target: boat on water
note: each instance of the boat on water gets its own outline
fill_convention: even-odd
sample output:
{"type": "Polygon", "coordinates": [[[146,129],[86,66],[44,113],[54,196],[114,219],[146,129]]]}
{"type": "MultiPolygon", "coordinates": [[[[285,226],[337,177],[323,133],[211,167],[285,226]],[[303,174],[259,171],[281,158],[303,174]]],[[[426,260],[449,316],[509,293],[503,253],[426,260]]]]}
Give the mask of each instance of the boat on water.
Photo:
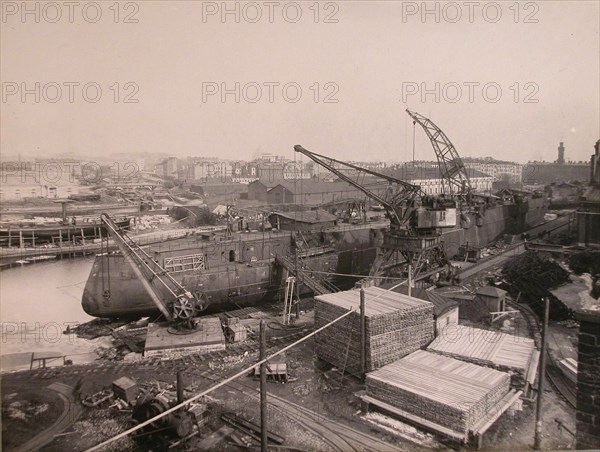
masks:
{"type": "MultiPolygon", "coordinates": [[[[325,215],[295,216],[291,222],[289,213],[284,221],[269,231],[239,231],[235,232],[191,233],[183,237],[144,247],[145,251],[187,290],[204,300],[209,308],[254,304],[272,300],[278,296],[287,276],[285,265],[281,265],[282,259],[298,254],[303,269],[322,279],[328,273],[327,280],[341,288],[350,287],[361,277],[367,275],[382,244],[384,232],[390,225],[386,220],[356,224],[333,222],[325,215]]],[[[440,239],[449,258],[459,255],[461,247],[485,247],[508,234],[517,235],[543,222],[549,201],[545,193],[511,192],[505,191],[496,196],[481,196],[471,211],[461,213],[455,228],[443,230],[440,239]]],[[[89,315],[97,317],[136,317],[157,314],[158,310],[122,254],[116,252],[96,256],[93,266],[82,296],[82,307],[89,315]]],[[[311,289],[301,284],[302,293],[309,293],[311,289]]]]}
{"type": "MultiPolygon", "coordinates": [[[[85,222],[80,219],[66,223],[67,222],[47,222],[43,224],[30,221],[24,221],[9,223],[0,226],[0,246],[5,247],[9,247],[14,246],[18,247],[42,245],[47,244],[57,244],[63,242],[71,242],[74,240],[87,240],[101,237],[102,224],[98,221],[85,222]]],[[[130,222],[130,218],[121,218],[116,221],[119,227],[125,230],[129,228],[130,222]]]]}

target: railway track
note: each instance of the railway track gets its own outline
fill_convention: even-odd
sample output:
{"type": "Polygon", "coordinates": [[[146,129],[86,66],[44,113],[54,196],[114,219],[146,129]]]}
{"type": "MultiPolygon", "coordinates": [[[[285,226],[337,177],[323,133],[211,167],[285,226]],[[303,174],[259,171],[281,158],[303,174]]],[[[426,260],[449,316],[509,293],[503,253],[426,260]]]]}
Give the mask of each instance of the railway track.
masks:
{"type": "MultiPolygon", "coordinates": [[[[577,398],[576,390],[571,382],[564,376],[557,363],[547,349],[546,354],[547,361],[546,374],[549,380],[559,394],[574,408],[576,408],[577,398]]],[[[540,322],[537,316],[529,306],[520,303],[508,302],[508,305],[513,307],[521,312],[527,322],[538,348],[541,348],[541,329],[540,322]]]]}
{"type": "MultiPolygon", "coordinates": [[[[323,414],[299,405],[273,394],[268,394],[268,401],[269,407],[291,418],[300,425],[320,438],[334,450],[344,452],[395,452],[405,450],[378,438],[358,431],[346,425],[327,417],[323,414]]],[[[239,381],[233,381],[226,386],[252,398],[259,400],[260,396],[256,389],[239,381]]],[[[208,380],[217,383],[220,379],[214,376],[202,376],[208,380]]]]}

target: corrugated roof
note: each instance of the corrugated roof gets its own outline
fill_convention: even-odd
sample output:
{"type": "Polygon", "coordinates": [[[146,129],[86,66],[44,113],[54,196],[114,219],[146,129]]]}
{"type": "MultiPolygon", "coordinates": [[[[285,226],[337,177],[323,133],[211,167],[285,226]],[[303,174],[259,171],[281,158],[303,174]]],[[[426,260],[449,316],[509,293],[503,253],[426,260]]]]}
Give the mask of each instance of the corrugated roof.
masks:
{"type": "MultiPolygon", "coordinates": [[[[414,297],[376,287],[369,287],[365,289],[365,316],[371,317],[398,311],[402,311],[431,306],[430,302],[414,297]]],[[[347,291],[315,296],[317,300],[336,305],[349,310],[353,309],[358,311],[360,308],[360,290],[351,290],[347,291]]]]}

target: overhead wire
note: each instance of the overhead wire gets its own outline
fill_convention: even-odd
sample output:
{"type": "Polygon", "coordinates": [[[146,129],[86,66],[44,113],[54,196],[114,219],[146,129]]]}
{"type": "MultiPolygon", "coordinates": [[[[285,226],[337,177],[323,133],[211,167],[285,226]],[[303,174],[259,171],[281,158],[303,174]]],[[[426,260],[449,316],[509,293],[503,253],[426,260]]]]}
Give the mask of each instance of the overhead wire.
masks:
{"type": "Polygon", "coordinates": [[[267,357],[240,371],[202,392],[143,422],[88,449],[87,452],[90,452],[101,449],[111,443],[145,427],[170,414],[188,405],[206,395],[236,379],[243,375],[247,374],[257,366],[261,365],[299,344],[348,316],[356,310],[352,309],[320,328],[310,333],[291,344],[274,353],[267,357]]]}
{"type": "MultiPolygon", "coordinates": [[[[153,417],[92,447],[86,450],[89,452],[98,450],[111,443],[145,427],[170,414],[188,405],[204,396],[242,376],[247,374],[256,367],[268,362],[275,357],[300,344],[345,318],[356,311],[356,309],[352,309],[323,326],[265,358],[245,368],[215,385],[153,417]]],[[[408,282],[408,280],[405,280],[384,291],[368,301],[373,301],[384,295],[384,293],[392,290],[408,282]]]]}

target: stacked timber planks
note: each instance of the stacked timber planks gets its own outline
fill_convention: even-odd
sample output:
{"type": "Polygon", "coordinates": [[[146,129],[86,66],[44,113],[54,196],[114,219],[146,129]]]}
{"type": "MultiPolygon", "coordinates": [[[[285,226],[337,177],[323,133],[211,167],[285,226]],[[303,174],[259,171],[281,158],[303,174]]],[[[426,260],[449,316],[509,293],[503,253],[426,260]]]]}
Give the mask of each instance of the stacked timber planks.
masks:
{"type": "Polygon", "coordinates": [[[535,344],[534,340],[517,335],[513,335],[504,333],[459,325],[450,325],[442,331],[426,350],[472,363],[491,367],[511,374],[513,387],[524,387],[530,362],[535,350],[535,344]]]}
{"type": "Polygon", "coordinates": [[[469,363],[422,350],[418,350],[404,358],[370,373],[366,376],[366,391],[368,396],[399,409],[400,413],[408,414],[449,429],[465,436],[475,424],[492,411],[510,390],[510,377],[508,373],[469,363]]]}
{"type": "MultiPolygon", "coordinates": [[[[423,300],[376,287],[365,288],[366,371],[375,370],[400,358],[428,344],[434,336],[433,304],[423,300]]],[[[323,326],[351,310],[355,312],[316,335],[315,341],[317,354],[320,358],[349,373],[360,373],[361,367],[360,290],[349,290],[315,297],[315,327],[319,328],[323,326]]]]}

